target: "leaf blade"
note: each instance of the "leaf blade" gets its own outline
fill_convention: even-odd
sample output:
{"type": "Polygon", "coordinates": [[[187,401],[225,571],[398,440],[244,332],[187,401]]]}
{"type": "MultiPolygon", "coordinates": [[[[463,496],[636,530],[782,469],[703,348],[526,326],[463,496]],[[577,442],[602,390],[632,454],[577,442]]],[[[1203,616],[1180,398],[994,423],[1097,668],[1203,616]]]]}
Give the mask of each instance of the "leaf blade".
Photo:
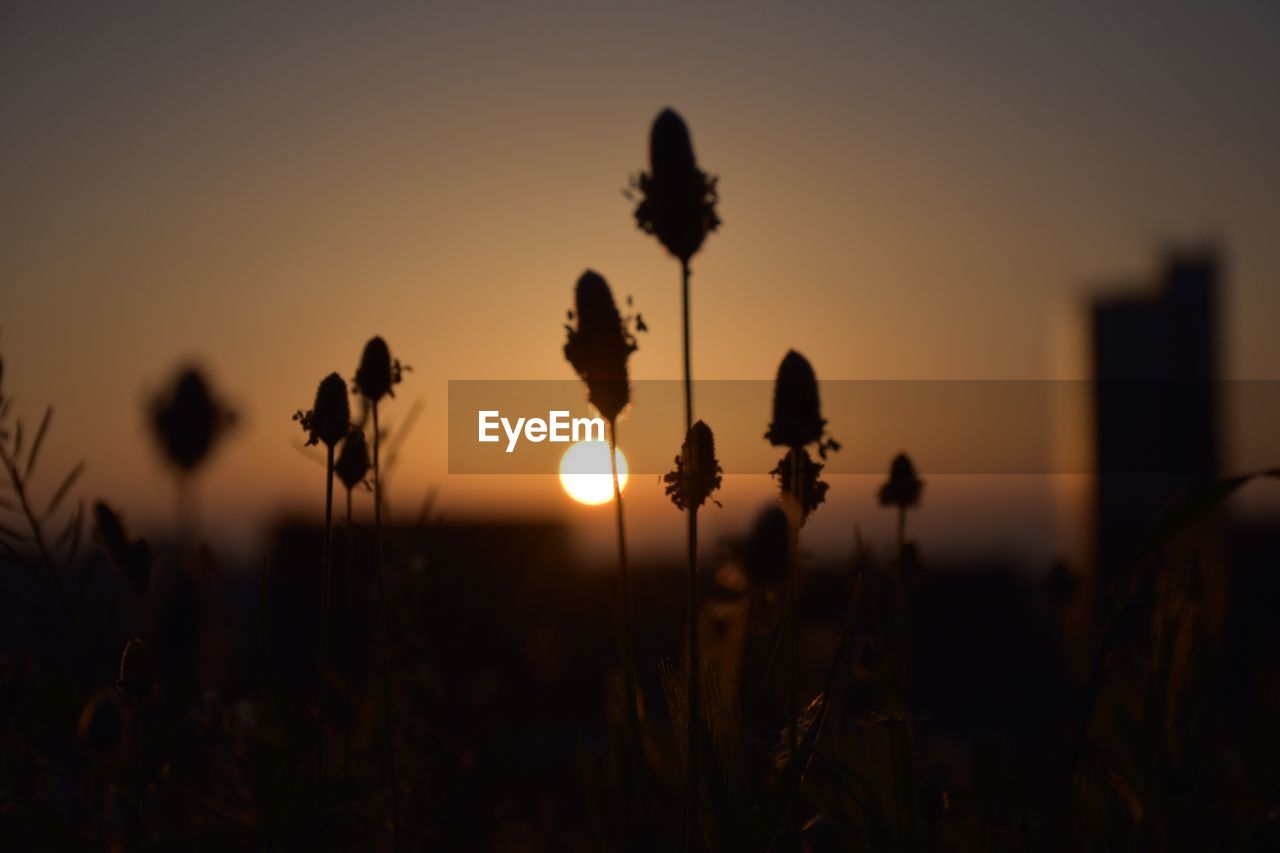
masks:
{"type": "MultiPolygon", "coordinates": [[[[24,479],[30,477],[32,471],[51,421],[53,408],[49,405],[46,409],[32,444],[24,474],[24,479]]],[[[16,451],[14,457],[18,456],[16,451]]],[[[17,460],[15,457],[15,464],[17,464],[17,460]]]]}
{"type": "Polygon", "coordinates": [[[55,512],[63,499],[85,469],[86,463],[82,461],[75,466],[63,481],[52,497],[44,514],[46,518],[55,512]]]}

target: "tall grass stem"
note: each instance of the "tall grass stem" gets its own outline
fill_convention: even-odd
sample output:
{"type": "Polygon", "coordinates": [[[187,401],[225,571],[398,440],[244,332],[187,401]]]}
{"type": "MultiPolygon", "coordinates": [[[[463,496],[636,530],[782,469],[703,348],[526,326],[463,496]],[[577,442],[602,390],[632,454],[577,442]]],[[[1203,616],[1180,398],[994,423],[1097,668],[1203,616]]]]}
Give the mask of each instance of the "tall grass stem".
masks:
{"type": "Polygon", "coordinates": [[[320,618],[320,635],[317,706],[318,726],[317,753],[317,832],[320,830],[319,822],[323,811],[324,785],[324,757],[326,716],[325,701],[325,690],[329,621],[328,614],[330,603],[332,564],[332,507],[335,451],[330,443],[327,448],[325,518],[324,550],[323,555],[320,618]]]}
{"type": "Polygon", "coordinates": [[[389,670],[391,665],[390,645],[391,641],[390,611],[384,581],[384,548],[382,524],[382,505],[380,457],[381,432],[379,424],[378,401],[372,399],[371,404],[374,438],[373,458],[375,518],[375,574],[381,613],[383,642],[381,674],[384,753],[390,790],[390,800],[394,849],[400,850],[400,820],[399,799],[400,793],[393,744],[393,721],[389,670]]]}
{"type": "MultiPolygon", "coordinates": [[[[633,650],[632,605],[623,508],[617,461],[618,431],[615,419],[610,421],[610,456],[618,546],[619,573],[620,645],[621,664],[624,680],[624,700],[627,722],[625,758],[623,762],[623,783],[631,805],[633,821],[639,813],[636,775],[642,758],[639,714],[637,704],[637,680],[633,650]]],[[[628,829],[634,833],[640,828],[634,824],[628,829]]]]}
{"type": "Polygon", "coordinates": [[[689,264],[686,259],[682,264],[682,311],[683,333],[683,375],[684,397],[685,428],[686,434],[692,425],[692,403],[690,309],[689,287],[691,273],[689,264]]]}
{"type": "Polygon", "coordinates": [[[688,831],[688,850],[696,852],[701,832],[699,815],[700,795],[701,686],[698,610],[698,561],[697,506],[692,506],[687,510],[688,524],[688,686],[688,754],[689,758],[688,791],[689,804],[688,831]]]}

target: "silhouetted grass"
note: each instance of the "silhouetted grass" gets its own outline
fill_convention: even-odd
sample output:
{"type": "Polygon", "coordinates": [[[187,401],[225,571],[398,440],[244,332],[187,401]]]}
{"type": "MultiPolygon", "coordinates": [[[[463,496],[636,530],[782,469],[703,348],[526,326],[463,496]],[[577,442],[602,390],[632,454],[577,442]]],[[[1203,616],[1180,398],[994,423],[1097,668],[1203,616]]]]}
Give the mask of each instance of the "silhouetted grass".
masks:
{"type": "Polygon", "coordinates": [[[382,435],[379,420],[379,404],[385,397],[394,397],[394,387],[402,381],[403,372],[411,369],[392,357],[386,342],[376,335],[368,341],[363,351],[354,382],[356,390],[366,402],[371,412],[373,433],[373,466],[375,530],[375,580],[382,619],[382,651],[381,672],[384,757],[390,794],[391,822],[395,849],[400,849],[401,820],[400,815],[400,790],[393,739],[394,723],[389,669],[391,665],[390,642],[391,632],[389,603],[385,584],[384,543],[382,520],[383,506],[381,452],[382,435]]]}
{"type": "Polygon", "coordinates": [[[308,436],[308,445],[324,444],[326,452],[324,543],[320,605],[320,637],[318,663],[317,715],[318,719],[317,762],[317,833],[324,807],[325,789],[325,742],[326,714],[325,710],[330,600],[332,585],[332,516],[333,482],[335,470],[335,446],[348,435],[350,428],[350,411],[346,383],[336,371],[324,378],[318,387],[313,408],[306,412],[298,411],[294,416],[308,436]]]}
{"type": "Polygon", "coordinates": [[[675,461],[676,469],[664,476],[666,491],[677,508],[686,512],[688,526],[688,568],[687,649],[686,664],[688,676],[687,706],[688,726],[687,742],[688,762],[687,798],[688,804],[688,829],[682,838],[682,845],[693,847],[702,836],[700,816],[701,785],[700,758],[702,735],[701,710],[701,656],[699,640],[699,616],[697,512],[720,486],[722,470],[715,456],[714,439],[711,429],[702,421],[697,421],[687,432],[680,454],[675,461]]]}

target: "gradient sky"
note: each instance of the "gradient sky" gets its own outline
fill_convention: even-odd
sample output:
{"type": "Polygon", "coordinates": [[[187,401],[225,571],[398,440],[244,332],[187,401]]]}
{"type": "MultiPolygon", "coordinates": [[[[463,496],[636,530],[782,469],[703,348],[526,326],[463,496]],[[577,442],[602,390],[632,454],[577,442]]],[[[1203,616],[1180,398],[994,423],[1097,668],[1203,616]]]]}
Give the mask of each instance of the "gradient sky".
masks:
{"type": "MultiPolygon", "coordinates": [[[[636,300],[652,330],[631,362],[638,378],[679,376],[678,266],[635,228],[621,189],[645,162],[648,122],[668,103],[688,118],[702,165],[720,176],[722,227],[695,261],[693,370],[702,378],[769,378],[787,347],[802,349],[825,378],[1033,378],[1083,376],[1083,308],[1100,287],[1150,276],[1166,243],[1213,236],[1228,250],[1224,361],[1230,377],[1280,378],[1280,238],[1279,7],[1265,3],[1025,8],[1015,4],[853,9],[850,4],[458,4],[454,9],[346,3],[85,4],[33,1],[0,8],[0,343],[7,387],[31,421],[46,400],[58,408],[45,464],[89,460],[82,496],[109,495],[140,523],[169,524],[173,490],[143,431],[142,403],[184,360],[200,361],[245,417],[201,482],[206,516],[242,538],[287,505],[317,512],[322,472],[292,448],[302,437],[289,418],[329,370],[352,374],[364,339],[380,332],[413,370],[388,418],[421,399],[426,410],[406,449],[391,496],[407,512],[435,485],[442,513],[539,511],[575,520],[587,545],[608,541],[607,511],[570,507],[553,479],[446,476],[445,386],[449,378],[566,378],[562,323],[577,274],[591,266],[636,300]]],[[[1052,484],[1001,478],[985,483],[934,482],[917,531],[954,547],[1051,551],[1052,484]],[[1022,507],[1018,525],[991,516],[1012,500],[1022,507]]],[[[815,547],[846,548],[854,528],[888,530],[869,500],[875,481],[843,477],[815,521],[815,547]]],[[[706,513],[713,535],[732,533],[767,496],[768,482],[744,476],[726,484],[724,513],[706,513]]],[[[632,484],[639,546],[658,541],[671,519],[656,481],[632,484]]],[[[832,425],[842,439],[856,442],[857,424],[832,425]]]]}

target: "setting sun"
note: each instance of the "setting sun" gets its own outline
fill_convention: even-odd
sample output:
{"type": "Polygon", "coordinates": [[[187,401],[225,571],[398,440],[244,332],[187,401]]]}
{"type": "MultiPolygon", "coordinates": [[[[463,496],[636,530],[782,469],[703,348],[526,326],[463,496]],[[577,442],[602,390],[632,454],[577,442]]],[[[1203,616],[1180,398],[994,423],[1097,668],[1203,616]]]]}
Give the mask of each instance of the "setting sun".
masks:
{"type": "MultiPolygon", "coordinates": [[[[610,502],[614,495],[609,463],[608,443],[600,441],[580,441],[570,446],[561,459],[559,470],[561,484],[567,494],[577,502],[587,505],[599,505],[610,502]]],[[[616,454],[620,490],[625,490],[628,478],[628,467],[625,455],[619,448],[616,454]]]]}

